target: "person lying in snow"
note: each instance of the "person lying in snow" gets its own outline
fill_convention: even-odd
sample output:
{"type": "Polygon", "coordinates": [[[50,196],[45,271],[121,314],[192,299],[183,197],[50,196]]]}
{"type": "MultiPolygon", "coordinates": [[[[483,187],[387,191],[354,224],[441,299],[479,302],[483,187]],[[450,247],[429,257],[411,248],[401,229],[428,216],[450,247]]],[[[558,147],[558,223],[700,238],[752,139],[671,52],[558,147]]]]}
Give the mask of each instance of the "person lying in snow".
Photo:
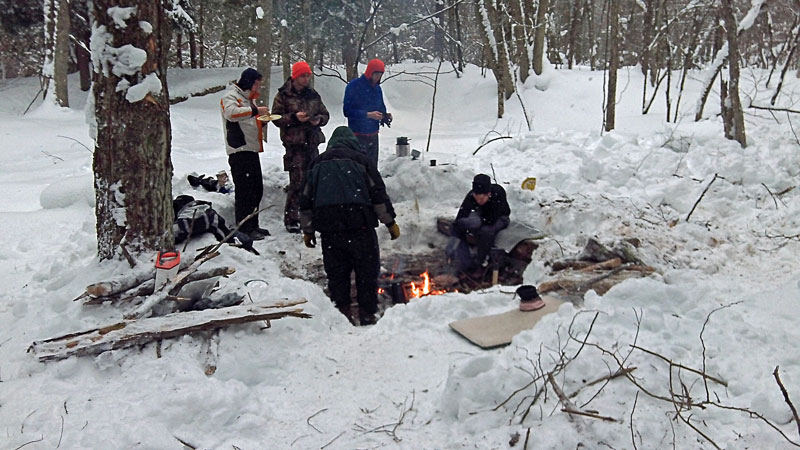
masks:
{"type": "Polygon", "coordinates": [[[473,274],[484,269],[488,263],[487,259],[498,233],[509,226],[510,220],[510,208],[506,198],[506,192],[500,185],[492,183],[490,177],[485,174],[479,174],[474,177],[471,190],[466,196],[460,207],[453,226],[453,235],[458,238],[456,245],[447,247],[448,257],[456,263],[458,270],[473,274]],[[474,257],[470,251],[470,246],[475,246],[477,251],[474,257]]]}
{"type": "MultiPolygon", "coordinates": [[[[190,195],[180,195],[173,200],[173,208],[175,216],[175,221],[173,225],[174,241],[178,244],[191,237],[197,236],[210,231],[218,241],[223,241],[230,232],[226,225],[224,218],[217,213],[211,206],[211,202],[196,200],[190,195]]],[[[239,246],[255,253],[252,239],[244,233],[236,231],[228,241],[231,245],[239,246]]]]}

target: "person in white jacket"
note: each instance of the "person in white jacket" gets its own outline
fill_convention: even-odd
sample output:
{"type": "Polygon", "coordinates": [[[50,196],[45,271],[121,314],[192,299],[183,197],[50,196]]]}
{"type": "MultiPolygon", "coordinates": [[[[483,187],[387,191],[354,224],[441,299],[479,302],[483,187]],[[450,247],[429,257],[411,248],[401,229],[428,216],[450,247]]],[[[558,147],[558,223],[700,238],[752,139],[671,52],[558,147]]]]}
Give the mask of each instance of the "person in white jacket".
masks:
{"type": "MultiPolygon", "coordinates": [[[[220,100],[224,135],[229,164],[235,188],[235,218],[237,223],[258,209],[263,195],[263,183],[260,162],[258,153],[263,151],[262,123],[255,118],[261,115],[270,114],[266,106],[257,106],[254,101],[258,98],[262,75],[254,68],[247,68],[242,73],[239,80],[230,86],[220,100]]],[[[240,231],[247,234],[254,240],[262,239],[270,234],[268,230],[260,227],[257,214],[240,226],[240,231]]]]}

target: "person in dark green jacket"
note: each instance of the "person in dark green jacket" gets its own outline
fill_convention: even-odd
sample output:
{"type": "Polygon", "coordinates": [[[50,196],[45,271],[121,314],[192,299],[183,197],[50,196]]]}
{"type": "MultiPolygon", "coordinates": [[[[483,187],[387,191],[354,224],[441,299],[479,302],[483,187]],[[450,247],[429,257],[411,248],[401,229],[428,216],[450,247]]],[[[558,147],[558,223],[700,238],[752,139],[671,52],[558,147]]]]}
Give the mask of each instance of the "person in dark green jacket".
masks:
{"type": "Polygon", "coordinates": [[[306,246],[313,249],[316,245],[315,232],[320,232],[324,265],[331,297],[337,308],[354,324],[355,320],[351,312],[350,281],[351,273],[355,271],[359,321],[361,325],[375,324],[377,308],[377,282],[380,264],[379,248],[375,229],[379,221],[387,227],[392,240],[397,239],[400,235],[399,227],[395,221],[396,215],[382,179],[374,163],[360,151],[359,142],[349,127],[340,126],[333,133],[328,144],[326,151],[313,160],[306,175],[300,199],[300,222],[306,246]]]}

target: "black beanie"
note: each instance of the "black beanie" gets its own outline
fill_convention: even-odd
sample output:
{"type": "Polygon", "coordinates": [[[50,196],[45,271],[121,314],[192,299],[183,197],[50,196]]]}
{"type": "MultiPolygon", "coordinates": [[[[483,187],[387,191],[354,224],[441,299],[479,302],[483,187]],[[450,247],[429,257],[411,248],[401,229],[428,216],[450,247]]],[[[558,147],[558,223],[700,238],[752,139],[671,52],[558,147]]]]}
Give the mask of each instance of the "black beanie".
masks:
{"type": "Polygon", "coordinates": [[[239,79],[236,84],[243,90],[250,90],[255,82],[255,81],[264,78],[256,69],[250,68],[246,68],[242,73],[239,79]]]}
{"type": "Polygon", "coordinates": [[[489,176],[485,174],[479,174],[474,177],[472,185],[472,189],[473,193],[480,194],[486,194],[490,192],[491,184],[491,180],[489,176]]]}

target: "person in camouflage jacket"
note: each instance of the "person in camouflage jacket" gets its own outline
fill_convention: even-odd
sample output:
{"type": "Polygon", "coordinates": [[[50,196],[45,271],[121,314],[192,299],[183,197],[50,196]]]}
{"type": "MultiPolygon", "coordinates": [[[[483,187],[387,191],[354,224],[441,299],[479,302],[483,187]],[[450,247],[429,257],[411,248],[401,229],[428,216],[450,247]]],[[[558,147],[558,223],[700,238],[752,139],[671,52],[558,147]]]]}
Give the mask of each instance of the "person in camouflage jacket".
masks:
{"type": "Polygon", "coordinates": [[[284,212],[284,224],[289,233],[299,233],[299,200],[305,174],[311,161],[319,154],[318,146],[326,140],[320,128],[329,122],[329,113],[320,96],[310,85],[312,74],[309,64],[301,61],[294,64],[292,68],[292,75],[279,90],[274,98],[271,113],[283,116],[273,123],[280,128],[280,138],[285,148],[284,163],[284,170],[289,172],[289,183],[284,212]]]}

